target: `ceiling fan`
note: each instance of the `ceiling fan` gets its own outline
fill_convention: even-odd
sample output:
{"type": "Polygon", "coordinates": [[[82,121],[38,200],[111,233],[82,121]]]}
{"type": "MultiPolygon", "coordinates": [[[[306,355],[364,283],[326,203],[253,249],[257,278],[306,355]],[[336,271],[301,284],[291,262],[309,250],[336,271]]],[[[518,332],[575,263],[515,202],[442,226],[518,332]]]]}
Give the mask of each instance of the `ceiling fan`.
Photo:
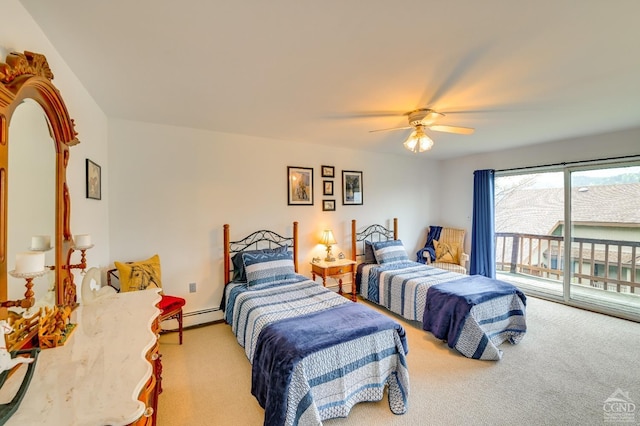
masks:
{"type": "Polygon", "coordinates": [[[414,130],[409,137],[403,144],[405,148],[413,152],[423,152],[431,149],[433,145],[433,140],[424,132],[425,128],[435,131],[468,135],[474,132],[474,128],[465,127],[442,125],[437,124],[437,121],[446,114],[444,114],[428,108],[421,108],[402,114],[408,117],[409,126],[374,130],[369,132],[375,132],[396,130],[409,129],[413,128],[414,130]]]}

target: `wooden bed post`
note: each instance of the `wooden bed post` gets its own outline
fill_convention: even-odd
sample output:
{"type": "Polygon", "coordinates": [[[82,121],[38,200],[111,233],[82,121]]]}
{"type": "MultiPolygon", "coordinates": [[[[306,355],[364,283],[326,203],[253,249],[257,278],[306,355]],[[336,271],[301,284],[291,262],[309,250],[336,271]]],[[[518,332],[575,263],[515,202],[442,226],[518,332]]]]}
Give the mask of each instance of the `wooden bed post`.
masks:
{"type": "Polygon", "coordinates": [[[293,251],[294,269],[297,274],[298,272],[298,257],[297,252],[298,246],[297,248],[298,242],[298,222],[294,220],[293,225],[293,251]]]}
{"type": "Polygon", "coordinates": [[[225,223],[223,227],[224,243],[224,280],[225,278],[224,284],[226,285],[230,280],[230,275],[229,270],[230,272],[229,245],[229,225],[225,223]]]}
{"type": "Polygon", "coordinates": [[[394,217],[393,222],[394,240],[397,240],[398,238],[398,219],[394,217]]]}
{"type": "Polygon", "coordinates": [[[351,223],[351,230],[352,236],[351,243],[352,259],[353,261],[357,261],[356,257],[357,257],[356,249],[357,251],[356,242],[356,235],[357,237],[356,230],[356,221],[354,218],[351,223]]]}

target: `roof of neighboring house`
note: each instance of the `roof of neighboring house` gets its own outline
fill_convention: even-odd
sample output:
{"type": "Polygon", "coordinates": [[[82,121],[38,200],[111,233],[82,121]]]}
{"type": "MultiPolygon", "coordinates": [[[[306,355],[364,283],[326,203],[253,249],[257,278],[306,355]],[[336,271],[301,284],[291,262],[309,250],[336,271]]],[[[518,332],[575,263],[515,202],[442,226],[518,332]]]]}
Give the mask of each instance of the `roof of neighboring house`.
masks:
{"type": "MultiPolygon", "coordinates": [[[[531,189],[523,188],[510,193],[500,200],[496,209],[495,222],[496,232],[503,232],[526,233],[547,235],[554,229],[557,223],[564,221],[564,197],[562,188],[553,188],[531,189]]],[[[572,219],[576,222],[587,222],[604,226],[608,224],[640,226],[640,183],[592,186],[572,189],[572,219]]]]}

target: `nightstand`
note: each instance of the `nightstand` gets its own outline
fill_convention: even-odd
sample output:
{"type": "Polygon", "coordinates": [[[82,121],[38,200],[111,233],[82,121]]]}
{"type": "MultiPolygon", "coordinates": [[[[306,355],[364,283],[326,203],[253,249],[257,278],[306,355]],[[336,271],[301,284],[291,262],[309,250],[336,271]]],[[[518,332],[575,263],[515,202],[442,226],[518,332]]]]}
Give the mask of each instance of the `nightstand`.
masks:
{"type": "Polygon", "coordinates": [[[326,288],[326,278],[331,277],[337,279],[339,284],[338,293],[342,295],[342,275],[351,274],[351,280],[352,286],[351,299],[353,302],[357,302],[356,291],[356,282],[355,278],[356,272],[356,262],[348,259],[338,259],[331,262],[322,261],[315,263],[311,263],[312,269],[312,279],[315,281],[317,275],[322,277],[323,284],[326,288]]]}

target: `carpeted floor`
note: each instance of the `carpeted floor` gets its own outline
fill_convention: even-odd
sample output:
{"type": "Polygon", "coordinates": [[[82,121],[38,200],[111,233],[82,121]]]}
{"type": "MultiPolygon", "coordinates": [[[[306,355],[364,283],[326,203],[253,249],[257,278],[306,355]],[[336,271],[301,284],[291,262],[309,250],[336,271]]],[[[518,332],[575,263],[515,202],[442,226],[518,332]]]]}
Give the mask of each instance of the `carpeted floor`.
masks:
{"type": "MultiPolygon", "coordinates": [[[[626,418],[640,424],[640,324],[529,297],[527,311],[528,333],[519,345],[502,344],[503,359],[497,362],[471,360],[460,355],[420,328],[417,323],[408,323],[373,305],[369,305],[400,320],[407,330],[410,351],[407,357],[411,379],[410,405],[407,414],[396,416],[390,412],[386,398],[377,403],[362,403],[355,406],[347,418],[327,420],[326,425],[600,425],[605,423],[604,401],[618,390],[628,395],[638,408],[626,418]]],[[[251,366],[227,324],[217,324],[185,331],[183,346],[178,345],[177,333],[161,335],[161,349],[163,364],[163,392],[159,397],[158,426],[199,425],[262,425],[264,412],[250,393],[251,366]]]]}

